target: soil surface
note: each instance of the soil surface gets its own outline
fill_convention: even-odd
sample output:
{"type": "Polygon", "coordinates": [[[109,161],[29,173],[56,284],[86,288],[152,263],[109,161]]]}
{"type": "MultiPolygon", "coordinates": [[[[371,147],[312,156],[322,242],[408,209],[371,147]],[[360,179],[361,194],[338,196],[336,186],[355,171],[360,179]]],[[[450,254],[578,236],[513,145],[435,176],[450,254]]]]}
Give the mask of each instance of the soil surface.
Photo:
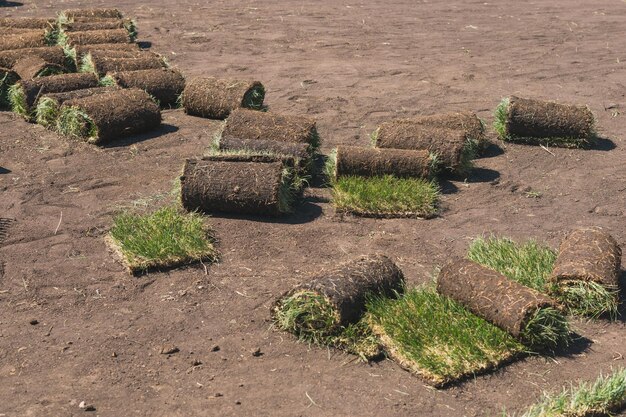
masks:
{"type": "Polygon", "coordinates": [[[518,239],[538,238],[555,248],[570,227],[594,225],[606,227],[626,248],[626,132],[626,3],[616,0],[531,2],[338,0],[261,2],[236,0],[205,2],[189,1],[18,1],[0,9],[0,16],[51,16],[65,7],[118,7],[137,20],[141,39],[189,76],[223,76],[261,80],[267,89],[266,102],[272,111],[316,117],[325,152],[338,144],[368,146],[370,132],[389,118],[472,109],[491,124],[493,110],[503,96],[512,95],[588,104],[597,117],[600,146],[588,151],[499,144],[491,147],[469,178],[444,181],[441,216],[430,220],[377,220],[334,215],[327,189],[311,188],[297,214],[280,221],[240,217],[212,217],[219,241],[221,263],[133,277],[109,253],[103,239],[119,206],[156,208],[172,190],[185,158],[201,156],[221,123],[185,115],[181,110],[165,111],[161,129],[100,148],[63,138],[8,112],[0,113],[0,217],[14,219],[0,248],[0,416],[84,415],[85,405],[95,407],[90,416],[167,416],[495,416],[504,409],[517,412],[536,400],[543,390],[554,390],[578,378],[588,380],[625,363],[624,323],[574,321],[581,338],[565,353],[553,358],[531,357],[446,390],[434,390],[389,360],[367,365],[337,351],[310,347],[270,328],[269,309],[275,297],[315,273],[362,254],[381,252],[391,257],[402,269],[411,285],[430,282],[433,270],[454,256],[463,256],[472,237],[489,232],[518,239]]]}

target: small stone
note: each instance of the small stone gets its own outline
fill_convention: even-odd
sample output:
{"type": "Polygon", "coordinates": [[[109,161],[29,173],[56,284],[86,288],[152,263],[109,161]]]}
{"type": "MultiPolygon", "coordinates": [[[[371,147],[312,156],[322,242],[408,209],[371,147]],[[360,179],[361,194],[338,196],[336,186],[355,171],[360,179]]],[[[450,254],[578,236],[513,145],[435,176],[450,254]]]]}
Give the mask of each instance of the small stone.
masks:
{"type": "Polygon", "coordinates": [[[79,404],[79,408],[83,409],[85,411],[94,411],[96,410],[95,406],[91,404],[87,404],[85,401],[81,401],[79,404]]]}
{"type": "Polygon", "coordinates": [[[112,355],[110,355],[114,358],[116,358],[118,356],[116,352],[112,352],[112,355]]]}
{"type": "Polygon", "coordinates": [[[235,404],[237,405],[241,405],[241,401],[236,401],[235,404]]]}
{"type": "Polygon", "coordinates": [[[212,352],[215,352],[220,351],[220,346],[218,345],[214,345],[211,349],[212,352]]]}
{"type": "Polygon", "coordinates": [[[252,356],[255,357],[259,357],[263,355],[263,354],[260,348],[258,348],[252,352],[252,356]]]}
{"type": "Polygon", "coordinates": [[[173,354],[179,352],[179,348],[174,345],[170,344],[166,345],[163,345],[161,348],[160,353],[163,354],[173,354]]]}
{"type": "Polygon", "coordinates": [[[192,366],[198,366],[202,365],[202,362],[200,360],[196,359],[192,361],[192,366]]]}
{"type": "Polygon", "coordinates": [[[217,392],[219,393],[215,393],[214,396],[215,397],[222,397],[223,395],[224,394],[217,392]]]}
{"type": "Polygon", "coordinates": [[[39,324],[39,321],[36,319],[32,319],[28,322],[30,323],[28,324],[35,325],[39,324]]]}

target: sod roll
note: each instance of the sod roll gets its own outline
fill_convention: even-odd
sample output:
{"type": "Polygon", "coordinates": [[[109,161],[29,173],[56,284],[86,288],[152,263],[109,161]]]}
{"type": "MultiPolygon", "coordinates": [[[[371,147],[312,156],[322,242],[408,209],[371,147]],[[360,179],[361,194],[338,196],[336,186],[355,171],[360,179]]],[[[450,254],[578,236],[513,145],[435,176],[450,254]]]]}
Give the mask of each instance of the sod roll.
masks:
{"type": "Polygon", "coordinates": [[[77,99],[84,98],[117,90],[120,88],[113,86],[101,87],[90,88],[59,93],[46,94],[40,97],[37,103],[36,110],[36,122],[45,127],[51,128],[56,126],[56,122],[58,118],[61,106],[67,101],[77,99]]]}
{"type": "Polygon", "coordinates": [[[31,55],[39,57],[50,63],[62,66],[66,66],[67,58],[61,46],[51,46],[49,47],[29,48],[5,51],[0,51],[0,67],[8,68],[12,68],[18,60],[31,55]]]}
{"type": "Polygon", "coordinates": [[[440,272],[437,282],[437,288],[438,292],[455,300],[472,312],[499,327],[525,343],[524,336],[527,325],[531,319],[539,310],[547,308],[556,308],[555,303],[548,297],[535,290],[529,288],[509,279],[500,273],[469,260],[464,259],[449,263],[440,272]]]}
{"type": "Polygon", "coordinates": [[[71,32],[61,32],[63,33],[59,36],[63,43],[71,46],[78,45],[98,44],[121,43],[131,43],[132,41],[128,31],[125,29],[112,29],[108,30],[95,30],[71,32]]]}
{"type": "Polygon", "coordinates": [[[155,54],[151,54],[135,58],[110,58],[102,55],[98,56],[95,51],[87,56],[91,56],[91,64],[80,68],[85,71],[91,70],[101,78],[110,72],[121,72],[165,68],[165,63],[161,57],[155,54]]]}
{"type": "Polygon", "coordinates": [[[436,127],[459,130],[462,130],[466,132],[466,136],[478,142],[482,142],[484,139],[484,125],[474,112],[464,111],[466,112],[453,112],[424,116],[419,116],[412,119],[415,123],[436,127]]]}
{"type": "Polygon", "coordinates": [[[431,176],[431,171],[432,163],[429,151],[425,150],[412,150],[384,149],[349,146],[338,146],[336,154],[335,177],[344,176],[362,176],[366,177],[388,175],[393,175],[399,177],[418,177],[425,178],[431,176]]]}
{"type": "Polygon", "coordinates": [[[109,19],[122,19],[123,15],[121,11],[115,8],[92,8],[88,9],[70,9],[64,10],[61,14],[66,20],[71,21],[76,18],[109,19]]]}
{"type": "Polygon", "coordinates": [[[307,143],[293,143],[270,140],[254,139],[242,139],[230,137],[222,137],[219,142],[219,149],[223,151],[248,151],[252,153],[264,153],[276,155],[282,155],[289,156],[301,161],[308,160],[310,156],[307,143]]]}
{"type": "Polygon", "coordinates": [[[79,60],[87,54],[96,51],[110,51],[110,53],[123,52],[133,52],[138,53],[142,51],[137,43],[106,43],[100,44],[78,45],[74,46],[74,49],[76,57],[79,60]]]}
{"type": "Polygon", "coordinates": [[[159,126],[161,122],[161,115],[159,107],[146,92],[138,89],[121,89],[84,98],[66,101],[62,106],[58,121],[59,131],[65,134],[83,139],[89,143],[101,145],[119,138],[149,131],[159,126]]]}
{"type": "Polygon", "coordinates": [[[215,119],[225,119],[233,110],[243,107],[258,109],[262,107],[265,94],[264,86],[259,81],[251,81],[227,79],[221,79],[210,77],[198,78],[188,81],[184,90],[182,102],[186,113],[190,115],[215,119]]]}
{"type": "Polygon", "coordinates": [[[42,29],[22,28],[18,28],[4,27],[0,26],[0,36],[5,36],[21,34],[33,33],[35,32],[46,33],[46,29],[42,29]]]}
{"type": "Polygon", "coordinates": [[[618,288],[621,263],[621,249],[615,239],[608,233],[600,228],[581,228],[572,231],[561,243],[552,274],[552,280],[557,283],[564,284],[573,281],[591,281],[610,288],[618,288]]]}
{"type": "Polygon", "coordinates": [[[317,132],[315,120],[307,117],[286,115],[262,112],[246,109],[238,108],[231,113],[226,121],[226,124],[222,134],[223,138],[257,139],[293,143],[307,143],[312,151],[319,146],[319,138],[317,132]]]}
{"type": "Polygon", "coordinates": [[[49,93],[57,93],[88,88],[98,87],[98,78],[92,74],[74,74],[64,74],[41,77],[29,80],[21,80],[14,86],[14,90],[11,99],[12,109],[17,113],[29,117],[38,98],[44,94],[49,93]]]}
{"type": "Polygon", "coordinates": [[[289,202],[283,200],[285,196],[282,187],[289,186],[284,180],[284,165],[282,161],[274,158],[265,159],[259,158],[230,157],[226,159],[209,157],[198,160],[190,159],[186,161],[181,179],[181,200],[184,207],[190,211],[200,210],[208,213],[217,212],[277,216],[287,211],[289,202]]]}
{"type": "Polygon", "coordinates": [[[17,61],[12,70],[22,79],[26,80],[42,76],[60,74],[64,72],[64,67],[60,65],[48,62],[44,59],[35,55],[29,55],[17,61]]]}
{"type": "Polygon", "coordinates": [[[184,89],[185,85],[185,77],[178,71],[173,69],[159,68],[157,69],[151,69],[131,71],[114,72],[107,74],[117,85],[123,88],[138,88],[147,92],[159,102],[161,106],[172,106],[176,105],[178,98],[184,89]]]}
{"type": "Polygon", "coordinates": [[[443,128],[426,125],[420,122],[416,122],[411,119],[400,119],[381,124],[377,131],[376,138],[376,147],[385,148],[420,150],[427,150],[437,156],[442,166],[453,171],[461,171],[467,163],[466,158],[471,159],[472,155],[468,155],[470,145],[468,141],[467,132],[463,130],[443,128]]]}
{"type": "Polygon", "coordinates": [[[546,101],[520,98],[511,96],[506,110],[505,129],[505,134],[511,137],[529,138],[569,138],[585,140],[591,139],[594,134],[594,116],[587,106],[582,106],[562,104],[546,101]]]}
{"type": "Polygon", "coordinates": [[[271,308],[273,317],[284,307],[284,300],[299,296],[308,297],[312,294],[322,297],[332,308],[334,317],[332,324],[326,322],[318,324],[327,327],[324,332],[331,333],[341,326],[346,326],[359,320],[365,311],[365,307],[368,296],[392,297],[403,291],[403,284],[404,278],[401,270],[387,257],[383,255],[375,255],[360,257],[331,269],[314,275],[309,281],[299,285],[282,295],[271,308]]]}
{"type": "Polygon", "coordinates": [[[67,32],[86,31],[97,30],[120,29],[127,29],[133,22],[129,19],[99,19],[97,20],[75,21],[68,23],[62,25],[62,29],[67,32]]]}
{"type": "Polygon", "coordinates": [[[0,27],[5,27],[21,29],[48,29],[53,27],[55,23],[55,19],[41,18],[23,18],[0,18],[0,27]]]}
{"type": "Polygon", "coordinates": [[[47,45],[46,33],[42,31],[35,31],[20,34],[10,35],[2,35],[0,38],[0,51],[14,50],[28,48],[43,47],[47,45]]]}
{"type": "Polygon", "coordinates": [[[8,95],[9,88],[20,80],[19,76],[15,72],[10,69],[0,67],[0,109],[4,109],[10,106],[8,95]]]}

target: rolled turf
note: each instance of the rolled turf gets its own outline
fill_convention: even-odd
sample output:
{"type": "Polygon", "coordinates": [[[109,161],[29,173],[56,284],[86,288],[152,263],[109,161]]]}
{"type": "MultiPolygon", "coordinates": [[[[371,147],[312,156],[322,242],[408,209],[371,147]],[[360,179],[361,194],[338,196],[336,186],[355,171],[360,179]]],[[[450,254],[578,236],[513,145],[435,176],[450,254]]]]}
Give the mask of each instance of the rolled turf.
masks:
{"type": "Polygon", "coordinates": [[[57,93],[88,88],[98,87],[98,78],[92,74],[61,74],[56,75],[41,77],[29,80],[22,80],[12,86],[9,93],[12,109],[15,112],[29,119],[34,108],[33,107],[40,96],[47,93],[57,93]]]}
{"type": "Polygon", "coordinates": [[[108,72],[121,72],[164,68],[166,65],[162,57],[156,54],[148,53],[143,53],[140,57],[120,58],[114,58],[106,56],[106,53],[101,53],[94,51],[89,54],[83,59],[83,63],[80,68],[81,72],[92,72],[100,77],[104,77],[108,72]]]}
{"type": "Polygon", "coordinates": [[[11,35],[2,35],[0,38],[0,51],[14,50],[19,49],[39,47],[43,47],[48,45],[48,40],[44,31],[36,31],[19,34],[11,35]]]}
{"type": "Polygon", "coordinates": [[[329,270],[318,273],[308,281],[299,285],[280,296],[270,309],[275,325],[281,330],[291,332],[303,340],[320,344],[330,344],[337,345],[336,341],[349,327],[357,324],[365,312],[367,299],[373,296],[394,297],[403,291],[403,273],[388,257],[381,255],[359,257],[329,270]]]}
{"type": "Polygon", "coordinates": [[[98,87],[71,91],[60,93],[56,93],[46,94],[40,97],[37,103],[35,112],[36,116],[36,122],[41,125],[48,128],[56,128],[56,124],[62,104],[67,101],[91,96],[117,90],[118,88],[114,86],[110,86],[108,87],[98,87]]]}
{"type": "Polygon", "coordinates": [[[69,32],[61,31],[59,35],[59,44],[69,46],[95,44],[123,43],[133,43],[129,33],[126,29],[110,29],[108,30],[96,30],[69,32]]]}
{"type": "Polygon", "coordinates": [[[292,143],[269,140],[246,139],[232,138],[226,138],[222,137],[219,141],[218,146],[218,150],[225,153],[234,152],[238,152],[254,154],[263,154],[274,155],[279,157],[284,156],[294,158],[294,165],[303,168],[307,168],[312,156],[309,153],[308,144],[304,143],[292,143]]]}
{"type": "Polygon", "coordinates": [[[157,100],[162,107],[171,106],[176,106],[178,98],[184,89],[185,85],[185,79],[181,72],[173,69],[160,68],[158,69],[151,69],[131,71],[111,72],[101,82],[106,85],[114,84],[124,88],[138,88],[144,90],[157,100]]]}
{"type": "Polygon", "coordinates": [[[10,69],[0,67],[0,109],[4,109],[9,107],[10,103],[8,95],[10,87],[20,80],[19,76],[15,72],[10,69]]]}
{"type": "Polygon", "coordinates": [[[427,150],[436,155],[442,166],[453,172],[464,175],[471,171],[472,163],[476,153],[476,145],[465,130],[444,128],[423,124],[420,120],[416,121],[412,119],[399,119],[381,124],[374,134],[375,146],[381,148],[387,148],[421,150],[427,150]]]}
{"type": "Polygon", "coordinates": [[[225,138],[252,139],[270,140],[282,142],[295,143],[308,143],[311,154],[317,150],[320,145],[319,136],[316,127],[316,120],[307,117],[278,114],[262,112],[241,108],[236,108],[229,116],[226,122],[222,135],[225,138]]]}
{"type": "Polygon", "coordinates": [[[60,65],[48,62],[42,58],[34,55],[30,55],[18,60],[13,67],[13,71],[22,79],[26,80],[43,76],[56,75],[65,72],[65,68],[60,65]]]}
{"type": "Polygon", "coordinates": [[[368,301],[365,320],[381,343],[387,355],[405,369],[421,377],[429,383],[437,387],[443,387],[451,383],[486,372],[513,360],[527,349],[507,332],[470,312],[459,303],[450,298],[437,293],[433,288],[425,286],[405,291],[404,295],[396,300],[383,297],[375,297],[368,301]]]}
{"type": "Polygon", "coordinates": [[[336,160],[334,178],[345,176],[362,176],[367,177],[387,175],[393,175],[397,177],[407,177],[426,178],[430,177],[433,172],[433,161],[429,151],[425,150],[412,150],[384,149],[349,146],[338,146],[336,152],[336,160]]]}
{"type": "Polygon", "coordinates": [[[67,66],[67,58],[62,47],[56,46],[49,46],[51,47],[29,48],[5,51],[0,51],[0,67],[11,68],[21,59],[27,56],[33,55],[41,58],[50,63],[62,66],[67,66]]]}
{"type": "Polygon", "coordinates": [[[215,212],[276,216],[291,212],[293,207],[295,191],[292,184],[293,174],[283,161],[277,158],[230,157],[226,159],[222,157],[205,157],[201,159],[188,159],[185,163],[181,180],[181,197],[182,205],[189,211],[199,210],[210,213],[215,212]]]}
{"type": "Polygon", "coordinates": [[[23,17],[19,18],[0,18],[0,27],[4,27],[22,29],[49,29],[55,25],[55,19],[41,18],[30,18],[23,17]]]}
{"type": "Polygon", "coordinates": [[[92,8],[88,9],[69,9],[65,10],[60,13],[60,21],[72,21],[77,18],[104,19],[122,19],[123,15],[121,11],[115,8],[92,8]]]}
{"type": "Polygon", "coordinates": [[[595,139],[595,117],[588,107],[555,103],[541,100],[527,99],[512,96],[502,100],[495,112],[494,128],[502,140],[515,141],[529,143],[548,143],[556,146],[579,147],[586,146],[595,139]]]}
{"type": "Polygon", "coordinates": [[[550,279],[555,285],[560,299],[567,305],[579,309],[579,313],[596,314],[597,310],[594,306],[598,300],[607,300],[601,304],[612,305],[608,312],[615,316],[618,302],[619,279],[621,264],[621,249],[614,238],[608,233],[600,228],[580,228],[571,232],[561,243],[550,279]]]}
{"type": "Polygon", "coordinates": [[[464,259],[449,263],[440,272],[437,282],[438,292],[455,300],[472,312],[508,332],[530,348],[538,350],[554,349],[569,342],[569,326],[566,319],[558,310],[553,300],[537,291],[511,280],[494,270],[485,267],[469,260],[464,259]]]}
{"type": "MultiPolygon", "coordinates": [[[[243,107],[255,109],[259,109],[262,107],[265,94],[265,90],[262,84],[257,81],[253,81],[226,79],[220,79],[212,77],[203,77],[188,81],[182,96],[182,103],[186,113],[190,115],[215,119],[225,119],[233,110],[243,107]]],[[[242,138],[247,138],[244,136],[238,136],[242,138]]]]}
{"type": "Polygon", "coordinates": [[[149,131],[159,126],[161,122],[161,115],[159,107],[145,91],[137,89],[127,89],[114,91],[83,98],[67,101],[62,106],[57,125],[60,133],[85,140],[89,143],[101,145],[119,138],[149,131]]]}
{"type": "Polygon", "coordinates": [[[61,25],[62,31],[70,32],[100,30],[121,29],[127,29],[132,40],[136,39],[137,29],[133,19],[99,19],[97,20],[75,21],[61,25]]]}

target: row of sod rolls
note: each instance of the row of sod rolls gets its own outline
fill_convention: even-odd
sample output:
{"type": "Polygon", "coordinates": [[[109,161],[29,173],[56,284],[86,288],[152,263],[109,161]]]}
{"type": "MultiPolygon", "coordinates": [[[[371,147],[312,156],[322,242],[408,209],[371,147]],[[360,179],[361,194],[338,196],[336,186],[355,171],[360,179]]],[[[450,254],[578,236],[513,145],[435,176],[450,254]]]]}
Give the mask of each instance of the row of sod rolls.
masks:
{"type": "Polygon", "coordinates": [[[479,238],[472,242],[468,251],[468,258],[502,273],[511,279],[549,295],[559,303],[570,314],[579,316],[616,318],[619,301],[619,279],[621,259],[621,249],[613,237],[604,230],[597,228],[580,228],[572,231],[563,239],[558,251],[532,240],[520,244],[506,238],[479,238]]]}
{"type": "Polygon", "coordinates": [[[512,96],[502,100],[494,112],[494,129],[502,140],[532,144],[543,144],[567,147],[585,147],[591,145],[596,139],[594,115],[588,107],[550,102],[546,101],[520,98],[512,96]]]}
{"type": "Polygon", "coordinates": [[[401,271],[390,259],[381,255],[362,257],[315,275],[308,281],[281,295],[272,306],[271,313],[275,327],[293,333],[302,340],[322,345],[333,346],[361,356],[365,360],[376,358],[382,353],[435,386],[442,386],[469,376],[484,372],[510,361],[521,354],[546,349],[551,350],[569,342],[569,325],[550,298],[508,279],[497,272],[465,260],[453,262],[441,271],[437,285],[438,293],[430,285],[411,289],[405,288],[401,271]]]}

